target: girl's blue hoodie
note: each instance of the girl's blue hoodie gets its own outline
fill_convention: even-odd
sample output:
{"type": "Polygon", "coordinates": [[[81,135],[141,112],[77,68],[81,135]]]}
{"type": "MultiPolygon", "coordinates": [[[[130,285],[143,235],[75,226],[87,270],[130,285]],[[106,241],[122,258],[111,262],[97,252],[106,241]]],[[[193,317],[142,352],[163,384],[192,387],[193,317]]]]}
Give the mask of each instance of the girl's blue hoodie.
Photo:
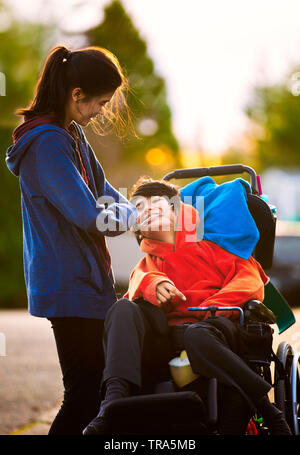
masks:
{"type": "Polygon", "coordinates": [[[114,236],[119,235],[128,230],[136,220],[137,210],[132,204],[109,184],[99,163],[80,126],[76,125],[79,132],[79,140],[83,163],[89,180],[88,187],[79,173],[80,165],[73,137],[65,130],[52,124],[43,124],[28,131],[13,145],[7,149],[6,160],[7,166],[14,175],[19,176],[23,223],[24,251],[24,272],[30,313],[35,316],[44,317],[67,317],[104,318],[108,309],[116,300],[112,270],[107,274],[96,240],[101,235],[114,236]]]}

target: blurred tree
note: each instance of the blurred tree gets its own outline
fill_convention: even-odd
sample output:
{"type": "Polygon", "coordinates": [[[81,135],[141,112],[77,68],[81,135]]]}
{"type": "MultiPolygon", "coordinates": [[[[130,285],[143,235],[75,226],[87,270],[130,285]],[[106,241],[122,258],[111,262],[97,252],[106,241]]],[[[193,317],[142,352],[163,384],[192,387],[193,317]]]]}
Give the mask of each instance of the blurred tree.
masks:
{"type": "Polygon", "coordinates": [[[298,96],[300,73],[293,71],[284,83],[280,85],[255,87],[253,99],[245,109],[246,113],[252,124],[252,138],[254,142],[257,155],[259,170],[261,171],[271,166],[289,167],[300,166],[300,136],[299,132],[300,118],[300,100],[298,96]]]}
{"type": "MultiPolygon", "coordinates": [[[[242,143],[229,147],[221,157],[221,165],[241,164],[252,167],[258,174],[259,167],[256,155],[256,153],[252,153],[249,149],[248,145],[245,144],[245,141],[242,141],[242,143]]],[[[232,180],[238,178],[242,178],[245,180],[250,181],[250,177],[248,173],[243,173],[241,174],[237,174],[220,177],[217,181],[217,183],[221,183],[232,180]]]]}
{"type": "Polygon", "coordinates": [[[139,138],[132,138],[121,142],[113,137],[114,147],[118,152],[115,158],[119,163],[129,163],[133,161],[138,165],[143,165],[144,169],[158,169],[161,173],[163,169],[168,169],[178,163],[178,143],[172,132],[171,121],[171,114],[166,97],[166,89],[164,80],[155,73],[153,61],[147,54],[147,47],[145,42],[141,37],[120,1],[114,0],[104,9],[104,20],[100,25],[88,31],[87,36],[90,45],[96,45],[107,48],[117,56],[121,65],[125,69],[131,89],[128,94],[127,101],[133,116],[134,124],[139,138]],[[119,141],[119,148],[115,143],[119,141]]]}
{"type": "Polygon", "coordinates": [[[0,71],[5,77],[6,92],[5,96],[0,96],[0,107],[1,111],[0,122],[0,140],[2,161],[0,167],[1,217],[0,242],[0,264],[1,268],[0,281],[0,305],[8,307],[22,306],[26,305],[22,251],[22,225],[20,193],[18,179],[11,174],[5,163],[5,155],[7,147],[12,144],[12,130],[20,120],[14,113],[17,108],[26,105],[32,97],[35,83],[40,69],[41,62],[45,54],[45,47],[49,30],[40,25],[27,23],[17,23],[8,8],[0,0],[0,71]]]}

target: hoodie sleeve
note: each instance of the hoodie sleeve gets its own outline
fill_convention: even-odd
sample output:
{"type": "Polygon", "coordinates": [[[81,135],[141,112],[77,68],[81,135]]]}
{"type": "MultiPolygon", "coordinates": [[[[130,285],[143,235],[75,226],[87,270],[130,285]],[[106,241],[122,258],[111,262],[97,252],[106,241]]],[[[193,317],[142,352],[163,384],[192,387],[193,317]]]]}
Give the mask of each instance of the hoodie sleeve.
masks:
{"type": "Polygon", "coordinates": [[[160,304],[157,300],[156,295],[156,287],[160,282],[167,281],[174,285],[174,283],[169,279],[165,273],[157,271],[148,271],[149,269],[146,264],[148,258],[142,258],[138,265],[134,268],[130,276],[129,287],[127,293],[123,296],[132,300],[141,297],[148,301],[154,305],[160,306],[160,304]]]}
{"type": "MultiPolygon", "coordinates": [[[[198,294],[196,290],[198,284],[193,285],[193,290],[183,292],[189,300],[189,306],[197,306],[201,307],[212,306],[218,306],[222,307],[231,306],[241,306],[249,300],[256,300],[263,301],[264,297],[264,285],[269,281],[260,265],[252,256],[247,260],[234,255],[216,246],[214,248],[214,257],[215,265],[220,271],[224,277],[222,286],[217,292],[202,301],[200,305],[197,302],[198,294]]],[[[219,316],[229,317],[232,319],[238,319],[239,315],[237,311],[229,311],[223,312],[221,311],[216,314],[219,316]]],[[[199,289],[201,289],[201,282],[199,282],[199,289]]],[[[202,319],[203,313],[198,315],[202,319]]],[[[204,317],[209,316],[207,313],[204,317]]]]}
{"type": "Polygon", "coordinates": [[[70,153],[70,145],[67,140],[60,135],[43,134],[35,147],[35,159],[37,174],[41,192],[48,200],[66,219],[80,228],[91,233],[95,233],[100,232],[105,235],[110,236],[118,235],[128,230],[136,220],[137,212],[136,208],[104,180],[104,187],[103,196],[96,201],[94,196],[82,178],[72,158],[72,153],[70,153]]]}

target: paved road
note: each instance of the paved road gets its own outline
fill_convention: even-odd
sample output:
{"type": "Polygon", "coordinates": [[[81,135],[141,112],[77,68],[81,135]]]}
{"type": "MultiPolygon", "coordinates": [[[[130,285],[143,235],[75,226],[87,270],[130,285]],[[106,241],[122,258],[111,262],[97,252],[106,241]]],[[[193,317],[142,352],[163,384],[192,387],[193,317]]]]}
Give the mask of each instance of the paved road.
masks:
{"type": "Polygon", "coordinates": [[[47,319],[32,317],[25,311],[16,310],[11,311],[0,311],[0,331],[5,335],[6,347],[6,356],[0,356],[0,435],[6,435],[38,419],[41,414],[57,405],[61,399],[63,392],[60,369],[53,335],[50,323],[47,319]]]}
{"type": "MultiPolygon", "coordinates": [[[[50,322],[44,319],[31,317],[26,311],[0,311],[0,330],[6,337],[6,356],[0,356],[0,435],[19,434],[47,434],[49,426],[57,411],[63,392],[61,377],[53,335],[50,322]]],[[[275,333],[274,344],[275,349],[280,341],[287,340],[295,349],[300,352],[300,308],[294,311],[298,322],[280,336],[275,333]]],[[[0,354],[3,354],[3,347],[0,335],[0,354]]]]}

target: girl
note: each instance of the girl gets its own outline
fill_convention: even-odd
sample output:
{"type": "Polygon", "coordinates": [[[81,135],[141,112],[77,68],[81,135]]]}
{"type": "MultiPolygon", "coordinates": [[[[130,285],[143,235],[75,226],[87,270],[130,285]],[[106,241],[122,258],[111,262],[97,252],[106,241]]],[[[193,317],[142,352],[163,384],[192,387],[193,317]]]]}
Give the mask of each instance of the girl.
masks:
{"type": "Polygon", "coordinates": [[[103,367],[102,337],[103,321],[107,311],[116,300],[109,253],[106,247],[104,235],[115,236],[129,229],[136,220],[136,208],[110,185],[81,128],[87,125],[97,115],[108,116],[118,125],[120,103],[125,103],[123,94],[126,82],[116,57],[107,50],[95,46],[72,51],[61,45],[51,50],[40,75],[33,100],[27,108],[18,110],[17,114],[24,115],[24,121],[13,133],[14,145],[8,148],[6,162],[11,172],[19,177],[21,192],[24,241],[24,272],[30,313],[35,316],[48,318],[52,324],[65,388],[63,404],[51,427],[49,434],[79,434],[94,415],[99,406],[99,391],[103,367]]]}

